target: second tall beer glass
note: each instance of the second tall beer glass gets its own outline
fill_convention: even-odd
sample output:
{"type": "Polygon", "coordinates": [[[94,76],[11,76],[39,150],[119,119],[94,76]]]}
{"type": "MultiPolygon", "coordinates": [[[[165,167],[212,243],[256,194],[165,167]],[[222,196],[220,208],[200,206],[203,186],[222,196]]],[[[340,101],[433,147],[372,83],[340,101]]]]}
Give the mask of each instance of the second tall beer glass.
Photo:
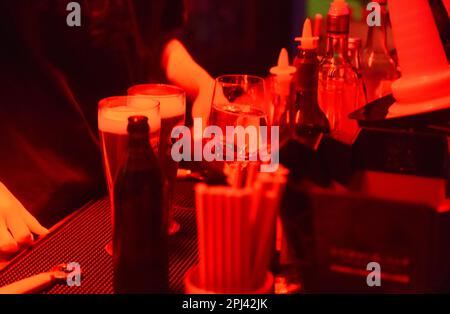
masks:
{"type": "MultiPolygon", "coordinates": [[[[114,210],[114,198],[113,193],[115,181],[122,164],[126,159],[128,146],[128,136],[127,129],[129,116],[147,116],[150,129],[150,143],[155,153],[158,151],[160,138],[160,127],[161,123],[159,102],[148,96],[118,96],[103,99],[99,102],[98,113],[98,124],[103,156],[103,163],[111,205],[114,210]]],[[[112,247],[110,242],[105,249],[112,255],[112,247]]],[[[112,222],[114,227],[114,218],[112,214],[112,222]]]]}
{"type": "Polygon", "coordinates": [[[160,84],[144,84],[134,86],[128,89],[128,95],[143,95],[151,97],[160,102],[161,124],[161,128],[159,154],[160,162],[163,168],[163,172],[168,182],[168,191],[167,195],[168,199],[169,219],[169,234],[175,234],[179,229],[179,224],[173,219],[172,212],[172,206],[174,194],[174,187],[176,179],[178,167],[178,163],[173,160],[171,154],[172,140],[171,135],[173,128],[180,125],[184,125],[185,121],[186,101],[185,91],[175,86],[160,84]]]}

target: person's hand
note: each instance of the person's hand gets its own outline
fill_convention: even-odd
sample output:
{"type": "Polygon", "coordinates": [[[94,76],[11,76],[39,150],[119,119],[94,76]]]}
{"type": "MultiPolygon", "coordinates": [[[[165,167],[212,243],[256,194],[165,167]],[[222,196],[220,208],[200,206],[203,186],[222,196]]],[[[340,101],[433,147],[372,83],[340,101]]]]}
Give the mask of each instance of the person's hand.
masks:
{"type": "Polygon", "coordinates": [[[48,233],[48,230],[41,225],[24,207],[0,181],[0,255],[7,256],[17,252],[21,246],[27,246],[31,245],[34,239],[33,234],[40,235],[44,235],[48,233]]]}
{"type": "Polygon", "coordinates": [[[215,80],[208,75],[201,79],[197,96],[193,104],[192,113],[193,118],[203,118],[203,126],[205,126],[208,121],[208,118],[210,113],[211,103],[214,91],[215,80]]]}

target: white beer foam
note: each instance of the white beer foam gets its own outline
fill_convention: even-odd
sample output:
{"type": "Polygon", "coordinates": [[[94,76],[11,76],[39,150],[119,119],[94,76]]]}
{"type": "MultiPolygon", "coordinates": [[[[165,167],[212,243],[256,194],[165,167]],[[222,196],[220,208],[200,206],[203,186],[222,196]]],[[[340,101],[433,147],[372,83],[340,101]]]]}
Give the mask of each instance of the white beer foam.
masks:
{"type": "Polygon", "coordinates": [[[142,95],[151,97],[151,98],[160,102],[160,106],[161,118],[169,118],[178,116],[185,115],[186,108],[186,104],[185,93],[180,89],[176,87],[168,85],[160,84],[144,84],[131,87],[128,91],[130,95],[142,95]]]}
{"type": "Polygon", "coordinates": [[[139,115],[148,117],[149,124],[152,133],[160,129],[160,117],[150,110],[145,108],[145,106],[138,103],[129,104],[128,106],[106,107],[100,109],[98,120],[98,125],[100,131],[118,134],[127,134],[128,118],[131,116],[139,115]]]}

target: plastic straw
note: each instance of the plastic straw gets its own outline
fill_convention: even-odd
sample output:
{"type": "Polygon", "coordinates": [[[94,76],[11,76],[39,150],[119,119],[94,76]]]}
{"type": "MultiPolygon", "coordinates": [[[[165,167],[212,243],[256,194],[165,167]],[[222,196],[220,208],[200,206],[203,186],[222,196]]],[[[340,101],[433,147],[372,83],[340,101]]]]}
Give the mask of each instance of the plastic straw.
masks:
{"type": "Polygon", "coordinates": [[[250,223],[250,215],[252,208],[253,191],[250,189],[245,189],[240,196],[240,201],[241,205],[240,214],[241,236],[241,242],[242,244],[240,254],[240,264],[238,265],[241,269],[240,290],[243,291],[249,291],[251,288],[251,261],[252,263],[251,257],[252,245],[254,245],[252,236],[253,234],[253,230],[250,223]]]}
{"type": "Polygon", "coordinates": [[[272,174],[266,173],[262,173],[258,174],[258,183],[262,188],[262,196],[254,198],[255,208],[252,214],[257,216],[253,218],[254,222],[254,232],[255,254],[253,265],[255,266],[253,284],[256,286],[260,283],[259,280],[263,280],[267,269],[269,266],[271,253],[273,253],[275,236],[276,224],[278,210],[285,185],[287,180],[288,170],[280,166],[278,171],[272,174]]]}
{"type": "Polygon", "coordinates": [[[221,187],[214,187],[209,189],[208,193],[210,202],[208,206],[210,221],[210,230],[211,232],[209,237],[211,245],[211,271],[210,275],[211,285],[211,291],[220,291],[221,273],[221,260],[222,254],[221,254],[223,239],[223,235],[221,225],[222,221],[221,217],[222,211],[222,198],[221,193],[223,194],[221,187]]]}
{"type": "Polygon", "coordinates": [[[210,291],[215,291],[215,272],[217,272],[217,267],[215,264],[215,249],[217,241],[216,223],[215,214],[215,208],[214,197],[212,192],[210,188],[208,188],[206,194],[206,204],[207,204],[205,212],[206,232],[206,244],[207,268],[207,286],[210,291]]]}
{"type": "Polygon", "coordinates": [[[202,183],[195,186],[196,201],[197,215],[198,243],[199,261],[199,278],[201,287],[205,287],[206,283],[206,250],[205,231],[205,227],[204,206],[205,208],[204,200],[204,196],[207,186],[202,183]]]}
{"type": "Polygon", "coordinates": [[[229,228],[230,241],[233,248],[231,252],[231,273],[227,275],[231,276],[231,286],[235,289],[239,289],[241,278],[241,269],[239,264],[241,259],[240,255],[242,250],[242,246],[241,237],[242,229],[240,217],[241,206],[240,191],[235,189],[231,198],[233,205],[231,209],[231,225],[227,228],[229,228]]]}
{"type": "MultiPolygon", "coordinates": [[[[250,291],[258,287],[265,278],[269,265],[275,237],[276,219],[281,198],[287,179],[287,173],[284,168],[275,173],[257,173],[255,166],[247,168],[246,189],[227,187],[210,187],[204,184],[198,184],[195,189],[196,195],[199,254],[200,283],[202,288],[212,291],[226,293],[241,293],[250,291]]],[[[240,169],[239,165],[234,170],[240,169]]],[[[242,178],[240,174],[236,176],[242,178]]]]}
{"type": "Polygon", "coordinates": [[[268,192],[264,195],[258,221],[255,227],[255,236],[254,240],[255,246],[255,257],[253,277],[253,283],[254,287],[258,286],[264,278],[266,272],[269,266],[270,258],[270,254],[272,251],[272,241],[270,241],[274,234],[274,222],[277,212],[278,205],[277,202],[277,196],[272,192],[268,192]],[[260,230],[256,232],[258,228],[260,230]]]}
{"type": "MultiPolygon", "coordinates": [[[[224,291],[228,292],[232,291],[233,284],[232,279],[233,266],[232,268],[233,259],[232,256],[234,248],[233,246],[232,237],[229,230],[224,230],[224,235],[226,235],[224,260],[225,270],[224,274],[225,280],[224,287],[224,291]]],[[[232,226],[233,210],[234,205],[232,196],[233,194],[233,190],[228,188],[225,193],[226,197],[225,202],[226,207],[225,210],[225,225],[224,223],[226,229],[232,226]]]]}
{"type": "Polygon", "coordinates": [[[260,181],[257,181],[254,186],[253,189],[253,195],[251,207],[251,210],[249,214],[249,223],[253,226],[257,223],[256,219],[257,219],[259,214],[260,214],[261,199],[263,195],[263,187],[260,181]]]}

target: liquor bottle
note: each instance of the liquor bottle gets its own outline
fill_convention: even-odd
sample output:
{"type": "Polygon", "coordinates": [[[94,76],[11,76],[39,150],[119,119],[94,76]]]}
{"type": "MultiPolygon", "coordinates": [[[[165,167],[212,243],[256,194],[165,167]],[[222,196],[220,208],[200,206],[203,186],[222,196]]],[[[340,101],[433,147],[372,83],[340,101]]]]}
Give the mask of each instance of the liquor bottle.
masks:
{"type": "Polygon", "coordinates": [[[366,44],[363,51],[362,58],[362,74],[367,90],[367,97],[369,102],[373,101],[386,95],[391,93],[391,84],[400,77],[396,63],[392,57],[387,46],[387,30],[389,21],[388,20],[386,4],[387,6],[387,0],[375,0],[379,3],[381,10],[381,26],[369,26],[366,44]]]}
{"type": "Polygon", "coordinates": [[[343,0],[334,0],[330,7],[327,17],[327,49],[326,54],[321,63],[319,69],[319,83],[318,90],[319,104],[329,120],[331,133],[340,134],[352,137],[357,129],[357,125],[355,121],[349,119],[348,115],[356,109],[361,101],[358,85],[358,76],[348,57],[348,41],[350,18],[350,12],[347,3],[343,0]]]}
{"type": "Polygon", "coordinates": [[[296,109],[293,114],[293,119],[295,124],[296,136],[302,136],[315,135],[319,133],[326,133],[330,131],[330,126],[327,117],[321,109],[318,102],[318,79],[319,61],[317,53],[318,45],[318,37],[313,37],[311,29],[311,23],[309,19],[306,19],[303,26],[302,37],[295,38],[299,43],[297,56],[294,60],[294,65],[297,69],[294,82],[295,82],[296,101],[295,102],[296,109]]]}
{"type": "Polygon", "coordinates": [[[361,60],[361,51],[362,39],[358,37],[349,37],[348,46],[348,55],[351,62],[358,76],[358,86],[359,92],[361,96],[359,99],[358,107],[361,107],[367,104],[367,90],[364,81],[362,77],[361,60]]]}
{"type": "Polygon", "coordinates": [[[141,116],[134,116],[129,118],[129,122],[127,130],[129,135],[128,146],[128,156],[119,173],[114,189],[114,218],[113,244],[114,292],[119,293],[164,293],[168,291],[168,219],[164,202],[165,184],[159,162],[150,145],[148,118],[141,116]]]}

